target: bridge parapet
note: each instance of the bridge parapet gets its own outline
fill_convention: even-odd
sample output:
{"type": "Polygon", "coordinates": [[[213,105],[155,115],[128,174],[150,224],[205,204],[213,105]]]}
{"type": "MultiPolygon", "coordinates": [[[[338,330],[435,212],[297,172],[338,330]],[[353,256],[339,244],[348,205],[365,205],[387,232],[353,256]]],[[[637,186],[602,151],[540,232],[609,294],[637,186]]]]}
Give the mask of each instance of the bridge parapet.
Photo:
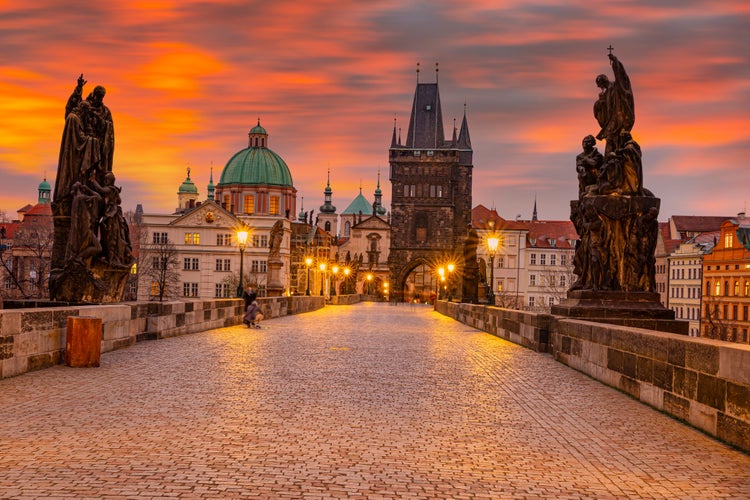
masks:
{"type": "MultiPolygon", "coordinates": [[[[67,316],[92,316],[102,318],[102,333],[101,352],[107,352],[130,346],[139,341],[176,336],[240,324],[245,302],[241,299],[213,299],[181,301],[126,303],[104,305],[27,308],[0,310],[0,379],[63,363],[66,338],[67,316]]],[[[293,296],[259,298],[258,302],[266,318],[270,318],[312,311],[325,306],[324,297],[293,296]]]]}
{"type": "Polygon", "coordinates": [[[626,393],[634,398],[745,451],[750,453],[750,346],[638,328],[576,320],[556,316],[475,305],[440,302],[436,303],[436,310],[461,322],[531,349],[552,354],[556,360],[626,393]]]}

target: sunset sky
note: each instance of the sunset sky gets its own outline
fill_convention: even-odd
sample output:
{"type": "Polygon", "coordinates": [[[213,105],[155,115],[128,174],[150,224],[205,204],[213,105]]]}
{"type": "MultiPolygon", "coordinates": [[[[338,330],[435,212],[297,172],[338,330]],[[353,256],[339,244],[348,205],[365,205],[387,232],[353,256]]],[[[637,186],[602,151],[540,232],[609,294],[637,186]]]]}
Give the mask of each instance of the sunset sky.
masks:
{"type": "Polygon", "coordinates": [[[435,82],[435,62],[439,62],[439,81],[446,135],[466,109],[474,152],[473,205],[495,206],[503,218],[530,217],[536,197],[540,219],[568,219],[570,200],[577,196],[575,160],[583,136],[599,131],[591,109],[599,91],[593,82],[599,73],[611,75],[606,48],[610,43],[631,77],[637,118],[632,133],[643,149],[644,185],[662,199],[661,221],[672,215],[733,215],[747,208],[750,188],[750,1],[588,1],[416,0],[358,1],[110,0],[101,2],[34,0],[0,0],[0,209],[12,217],[21,206],[35,202],[37,185],[45,175],[54,184],[66,101],[81,72],[88,81],[84,96],[97,84],[107,87],[105,102],[113,113],[116,138],[114,171],[123,190],[123,208],[128,211],[140,203],[146,212],[169,212],[177,206],[176,192],[188,167],[203,199],[212,163],[216,183],[228,158],[247,145],[247,133],[259,118],[269,134],[269,146],[288,163],[298,192],[298,206],[319,209],[330,166],[334,205],[343,211],[363,186],[363,193],[371,200],[380,167],[385,204],[389,205],[388,154],[394,119],[406,130],[414,90],[416,62],[421,62],[420,82],[435,82]]]}

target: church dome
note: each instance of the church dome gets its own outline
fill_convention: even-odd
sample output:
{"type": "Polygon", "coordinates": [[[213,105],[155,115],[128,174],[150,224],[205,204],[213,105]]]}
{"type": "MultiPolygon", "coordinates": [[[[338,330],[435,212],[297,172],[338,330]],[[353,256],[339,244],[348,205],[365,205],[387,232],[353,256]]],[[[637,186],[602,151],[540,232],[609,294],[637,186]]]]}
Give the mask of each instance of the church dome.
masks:
{"type": "Polygon", "coordinates": [[[46,180],[46,178],[39,184],[38,189],[40,191],[51,191],[51,186],[46,180]]]}
{"type": "Polygon", "coordinates": [[[258,124],[250,130],[248,147],[234,154],[227,163],[222,172],[218,186],[237,185],[268,185],[288,187],[293,187],[292,177],[289,168],[283,159],[268,147],[268,133],[260,124],[258,119],[258,124]]]}
{"type": "Polygon", "coordinates": [[[198,189],[190,178],[190,172],[188,168],[187,177],[180,186],[178,190],[178,194],[198,194],[198,189]]]}
{"type": "Polygon", "coordinates": [[[293,187],[292,177],[289,168],[281,157],[268,148],[256,147],[248,147],[238,152],[230,158],[223,170],[218,186],[231,184],[248,185],[272,185],[293,187]]]}

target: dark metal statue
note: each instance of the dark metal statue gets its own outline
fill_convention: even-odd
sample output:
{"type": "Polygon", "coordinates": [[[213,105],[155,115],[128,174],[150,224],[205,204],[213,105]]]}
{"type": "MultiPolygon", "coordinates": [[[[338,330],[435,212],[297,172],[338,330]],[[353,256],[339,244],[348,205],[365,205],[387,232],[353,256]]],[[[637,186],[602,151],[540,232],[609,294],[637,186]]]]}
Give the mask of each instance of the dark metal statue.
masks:
{"type": "Polygon", "coordinates": [[[54,241],[50,279],[50,294],[52,300],[71,302],[117,302],[121,299],[130,268],[134,260],[128,228],[121,209],[120,187],[115,186],[115,177],[112,171],[114,146],[114,130],[111,112],[103,102],[107,90],[99,85],[83,100],[83,88],[86,83],[81,73],[75,88],[66,105],[65,124],[62,139],[52,205],[54,225],[54,241]]]}
{"type": "Polygon", "coordinates": [[[655,292],[655,263],[654,254],[658,231],[658,217],[660,200],[643,187],[643,178],[641,149],[630,133],[634,123],[634,105],[631,83],[622,63],[612,54],[610,49],[609,59],[615,74],[615,80],[611,81],[604,75],[599,75],[595,81],[602,90],[594,107],[594,114],[601,128],[596,138],[607,140],[604,157],[597,151],[595,138],[590,135],[583,138],[583,152],[577,155],[576,162],[579,184],[579,199],[571,202],[571,218],[579,235],[574,261],[574,271],[578,278],[570,290],[655,292]]]}

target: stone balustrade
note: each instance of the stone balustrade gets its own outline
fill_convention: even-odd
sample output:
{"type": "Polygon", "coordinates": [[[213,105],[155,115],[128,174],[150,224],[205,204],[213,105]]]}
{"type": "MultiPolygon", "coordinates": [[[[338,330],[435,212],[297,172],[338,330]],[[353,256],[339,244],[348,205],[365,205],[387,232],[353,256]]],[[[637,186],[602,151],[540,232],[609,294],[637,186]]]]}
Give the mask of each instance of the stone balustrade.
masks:
{"type": "Polygon", "coordinates": [[[478,305],[450,303],[438,301],[436,310],[461,322],[518,344],[552,355],[557,360],[734,446],[750,453],[750,346],[631,327],[575,320],[547,314],[518,311],[478,305]]]}
{"type": "MultiPolygon", "coordinates": [[[[102,318],[102,353],[130,346],[139,341],[156,339],[192,333],[239,324],[244,310],[244,301],[240,299],[201,300],[136,303],[125,303],[108,305],[51,307],[0,310],[0,379],[62,363],[64,357],[66,325],[68,316],[89,316],[102,318]]],[[[259,298],[258,302],[266,319],[320,309],[325,305],[323,297],[294,296],[259,298]]]]}

